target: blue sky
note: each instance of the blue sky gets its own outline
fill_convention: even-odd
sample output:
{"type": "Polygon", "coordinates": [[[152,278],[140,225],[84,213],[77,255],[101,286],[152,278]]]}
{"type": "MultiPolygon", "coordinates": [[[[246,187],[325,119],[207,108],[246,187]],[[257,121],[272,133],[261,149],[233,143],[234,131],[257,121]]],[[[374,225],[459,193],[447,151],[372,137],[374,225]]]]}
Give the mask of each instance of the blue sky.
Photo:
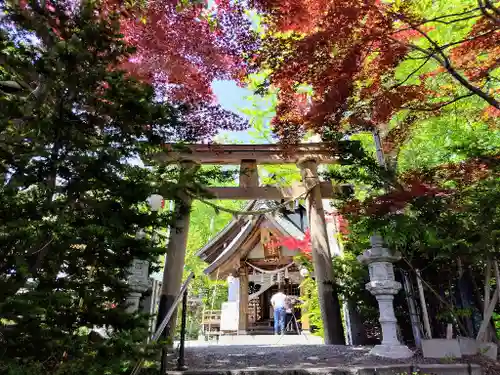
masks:
{"type": "MultiPolygon", "coordinates": [[[[240,109],[245,107],[247,103],[246,97],[252,95],[252,91],[238,86],[235,81],[214,81],[212,84],[212,88],[220,105],[225,109],[236,113],[246,118],[249,118],[241,112],[240,109]]],[[[251,138],[248,133],[248,131],[242,131],[236,132],[232,131],[230,132],[222,132],[221,134],[233,139],[245,142],[249,142],[251,138]]]]}
{"type": "Polygon", "coordinates": [[[238,87],[235,81],[224,81],[220,80],[212,82],[212,88],[219,102],[224,108],[241,114],[238,109],[245,106],[246,102],[245,97],[249,96],[253,93],[246,88],[238,87]]]}
{"type": "MultiPolygon", "coordinates": [[[[245,107],[248,103],[245,98],[252,95],[252,91],[238,86],[235,81],[223,81],[221,80],[212,82],[212,88],[220,105],[225,109],[236,113],[243,117],[248,118],[240,109],[245,107]]],[[[248,143],[250,142],[251,138],[247,131],[232,131],[230,132],[226,131],[219,134],[227,137],[231,140],[236,140],[248,143]]],[[[134,165],[138,164],[140,165],[143,163],[137,158],[132,158],[127,161],[134,165]]]]}

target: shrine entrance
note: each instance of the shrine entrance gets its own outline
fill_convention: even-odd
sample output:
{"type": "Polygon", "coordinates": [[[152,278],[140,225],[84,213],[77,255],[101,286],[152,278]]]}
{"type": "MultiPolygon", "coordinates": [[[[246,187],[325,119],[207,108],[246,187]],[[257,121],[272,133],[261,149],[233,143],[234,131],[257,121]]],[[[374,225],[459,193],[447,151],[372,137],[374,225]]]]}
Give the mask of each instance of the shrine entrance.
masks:
{"type": "MultiPolygon", "coordinates": [[[[159,154],[157,160],[166,163],[178,163],[188,173],[201,164],[240,166],[239,187],[207,187],[206,191],[214,199],[249,200],[254,205],[260,202],[285,202],[290,203],[304,198],[308,226],[310,231],[313,261],[323,323],[325,344],[345,344],[340,307],[331,264],[331,251],[326,225],[323,200],[335,197],[335,188],[330,181],[320,181],[318,175],[318,165],[336,163],[344,143],[338,142],[337,148],[321,143],[313,143],[283,146],[274,144],[262,145],[189,145],[180,152],[169,147],[167,152],[159,154]],[[291,164],[299,166],[303,182],[287,188],[260,185],[257,168],[258,164],[291,164]]],[[[277,249],[265,248],[261,242],[263,233],[261,224],[267,220],[272,224],[266,235],[274,235],[276,223],[265,214],[277,211],[276,207],[268,208],[249,207],[239,215],[246,218],[237,220],[213,239],[210,246],[204,248],[200,255],[209,265],[205,273],[220,279],[228,278],[230,290],[228,300],[237,295],[238,316],[237,331],[241,334],[248,333],[250,318],[256,323],[268,314],[263,292],[271,293],[269,289],[286,278],[281,272],[287,271],[290,280],[292,273],[289,269],[293,264],[293,254],[285,254],[286,249],[281,249],[278,256],[277,249]],[[249,290],[252,275],[262,274],[269,279],[267,287],[258,296],[249,294],[249,290]],[[260,242],[262,248],[259,257],[251,258],[260,242]],[[252,305],[261,310],[251,314],[252,305]],[[276,270],[280,270],[278,275],[270,277],[276,270]],[[258,297],[260,302],[249,303],[258,297]],[[231,238],[229,243],[224,237],[231,238]]],[[[159,311],[159,322],[163,319],[179,292],[181,285],[190,215],[182,213],[190,211],[191,201],[202,197],[185,194],[175,208],[180,217],[176,231],[172,231],[167,248],[167,260],[164,271],[159,311]]],[[[167,336],[172,337],[174,326],[172,322],[167,328],[167,336]]],[[[299,284],[298,280],[289,282],[292,289],[299,284]]]]}
{"type": "MultiPolygon", "coordinates": [[[[303,239],[308,226],[305,208],[299,204],[290,209],[284,209],[259,215],[232,220],[218,235],[197,252],[197,256],[208,264],[205,273],[215,280],[228,280],[228,299],[222,304],[222,310],[205,310],[203,314],[203,334],[207,340],[221,334],[273,335],[273,311],[270,301],[273,294],[277,292],[278,287],[282,287],[286,295],[291,296],[296,303],[294,316],[302,325],[295,325],[286,333],[299,334],[303,329],[308,330],[309,326],[307,320],[300,321],[302,313],[297,306],[302,294],[300,288],[303,278],[300,273],[300,266],[294,262],[294,256],[299,254],[300,249],[290,249],[281,245],[280,238],[289,237],[303,239]]],[[[253,201],[244,209],[255,211],[269,211],[279,202],[253,201]]]]}

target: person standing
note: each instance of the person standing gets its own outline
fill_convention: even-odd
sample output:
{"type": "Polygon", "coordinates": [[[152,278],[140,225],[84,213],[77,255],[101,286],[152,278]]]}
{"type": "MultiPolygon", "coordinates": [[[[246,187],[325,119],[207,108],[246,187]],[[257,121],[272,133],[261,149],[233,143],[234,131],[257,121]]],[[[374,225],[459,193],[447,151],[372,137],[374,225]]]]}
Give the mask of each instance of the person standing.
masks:
{"type": "Polygon", "coordinates": [[[285,308],[287,296],[283,292],[283,288],[280,286],[277,293],[274,294],[271,299],[271,304],[273,308],[274,312],[274,334],[276,335],[284,333],[285,329],[285,314],[286,316],[285,308]]]}

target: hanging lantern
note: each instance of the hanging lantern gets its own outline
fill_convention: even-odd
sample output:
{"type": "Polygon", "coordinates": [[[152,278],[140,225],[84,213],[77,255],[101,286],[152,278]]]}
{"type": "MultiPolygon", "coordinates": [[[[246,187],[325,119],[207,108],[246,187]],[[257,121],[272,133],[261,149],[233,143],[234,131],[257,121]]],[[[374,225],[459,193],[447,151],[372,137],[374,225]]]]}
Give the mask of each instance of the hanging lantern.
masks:
{"type": "Polygon", "coordinates": [[[264,283],[264,273],[261,273],[261,283],[264,283]]]}
{"type": "Polygon", "coordinates": [[[284,274],[284,278],[287,279],[289,279],[289,272],[288,268],[289,267],[285,268],[284,274]]]}
{"type": "Polygon", "coordinates": [[[155,212],[160,210],[163,204],[163,198],[161,195],[157,194],[154,194],[150,196],[147,201],[150,206],[151,210],[155,212]]]}
{"type": "Polygon", "coordinates": [[[307,268],[303,267],[305,268],[301,268],[300,271],[300,275],[304,278],[306,278],[309,274],[309,270],[308,272],[307,268]]]}

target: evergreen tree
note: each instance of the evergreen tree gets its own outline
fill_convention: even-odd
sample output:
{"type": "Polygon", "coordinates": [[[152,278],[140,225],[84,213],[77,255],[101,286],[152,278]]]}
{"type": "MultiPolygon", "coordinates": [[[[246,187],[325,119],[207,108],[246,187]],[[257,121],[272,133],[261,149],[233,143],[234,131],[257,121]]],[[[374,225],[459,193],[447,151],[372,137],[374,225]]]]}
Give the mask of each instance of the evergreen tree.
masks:
{"type": "Polygon", "coordinates": [[[146,160],[166,142],[193,141],[203,130],[180,121],[184,115],[181,108],[158,103],[153,87],[133,79],[117,68],[134,51],[122,41],[115,15],[101,18],[97,7],[85,1],[76,10],[61,2],[12,2],[4,5],[0,31],[0,153],[2,185],[0,189],[0,348],[0,372],[40,374],[119,374],[143,352],[145,317],[138,314],[127,314],[125,300],[129,290],[126,281],[133,259],[149,260],[153,263],[164,250],[152,234],[153,229],[171,224],[171,219],[165,211],[154,215],[146,207],[147,196],[159,191],[167,199],[177,200],[177,192],[185,191],[188,184],[196,183],[197,175],[180,173],[175,168],[145,167],[140,163],[130,163],[134,158],[146,160]],[[95,340],[95,335],[88,334],[93,327],[108,327],[109,338],[95,340]],[[135,235],[142,228],[149,234],[143,239],[135,235]]]}

